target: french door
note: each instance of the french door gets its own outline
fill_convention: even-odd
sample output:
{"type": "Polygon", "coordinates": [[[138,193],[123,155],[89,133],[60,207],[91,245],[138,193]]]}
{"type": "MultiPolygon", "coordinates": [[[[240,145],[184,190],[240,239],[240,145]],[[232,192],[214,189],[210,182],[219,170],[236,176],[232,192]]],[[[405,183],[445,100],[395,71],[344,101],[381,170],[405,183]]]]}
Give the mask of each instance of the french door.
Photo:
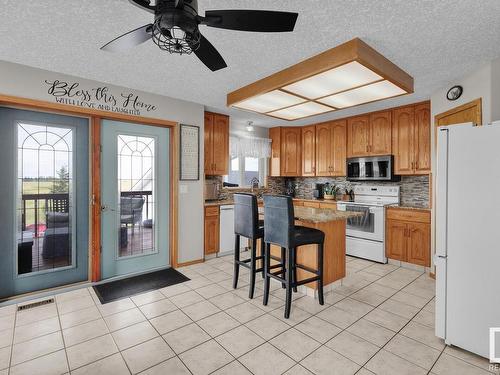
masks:
{"type": "Polygon", "coordinates": [[[167,267],[169,263],[169,140],[170,133],[168,128],[106,120],[101,122],[101,204],[101,271],[103,279],[107,279],[167,267]]]}
{"type": "Polygon", "coordinates": [[[88,275],[89,221],[89,119],[0,107],[0,160],[1,164],[0,189],[0,298],[21,294],[87,280],[88,275]]]}

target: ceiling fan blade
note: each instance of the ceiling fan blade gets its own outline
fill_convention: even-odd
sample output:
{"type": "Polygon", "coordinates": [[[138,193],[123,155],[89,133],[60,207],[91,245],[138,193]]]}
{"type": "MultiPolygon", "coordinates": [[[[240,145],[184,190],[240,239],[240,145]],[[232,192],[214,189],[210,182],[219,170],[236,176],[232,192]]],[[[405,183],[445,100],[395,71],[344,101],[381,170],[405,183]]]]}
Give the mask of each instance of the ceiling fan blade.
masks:
{"type": "Polygon", "coordinates": [[[200,19],[201,23],[211,27],[243,31],[264,32],[286,32],[293,31],[299,13],[274,11],[252,10],[212,10],[205,12],[205,17],[200,19]]]}
{"type": "Polygon", "coordinates": [[[196,55],[210,70],[215,71],[228,67],[223,58],[211,43],[202,35],[201,36],[200,45],[198,49],[194,51],[196,55]]]}
{"type": "Polygon", "coordinates": [[[156,7],[150,5],[150,1],[146,0],[129,0],[130,3],[137,6],[142,9],[154,14],[155,12],[156,7]]]}
{"type": "Polygon", "coordinates": [[[102,50],[113,52],[117,52],[126,50],[141,44],[145,42],[151,38],[153,25],[149,24],[126,33],[114,39],[101,47],[101,51],[102,50]]]}

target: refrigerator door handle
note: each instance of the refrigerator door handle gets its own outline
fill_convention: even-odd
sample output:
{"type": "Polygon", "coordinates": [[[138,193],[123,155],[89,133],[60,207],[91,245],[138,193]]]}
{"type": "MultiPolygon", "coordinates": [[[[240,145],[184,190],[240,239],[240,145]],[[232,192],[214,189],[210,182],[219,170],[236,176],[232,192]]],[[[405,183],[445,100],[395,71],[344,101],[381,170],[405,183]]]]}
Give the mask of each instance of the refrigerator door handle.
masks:
{"type": "Polygon", "coordinates": [[[436,190],[436,254],[439,256],[447,256],[447,250],[448,204],[448,164],[449,128],[439,128],[437,143],[437,167],[436,190]]]}

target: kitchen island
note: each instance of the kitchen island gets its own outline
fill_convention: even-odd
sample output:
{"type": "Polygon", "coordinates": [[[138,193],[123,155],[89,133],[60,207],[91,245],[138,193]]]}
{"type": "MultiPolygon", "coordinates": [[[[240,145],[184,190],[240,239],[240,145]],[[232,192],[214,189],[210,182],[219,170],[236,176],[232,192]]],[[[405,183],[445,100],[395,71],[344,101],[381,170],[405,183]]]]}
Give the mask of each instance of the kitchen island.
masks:
{"type": "MultiPolygon", "coordinates": [[[[324,288],[326,292],[333,286],[335,282],[346,276],[346,220],[353,217],[361,216],[362,214],[357,212],[341,211],[333,209],[325,209],[296,206],[294,209],[295,223],[298,225],[318,229],[325,233],[324,254],[324,288]]],[[[297,263],[314,269],[317,268],[317,245],[306,245],[297,248],[297,263]]],[[[304,270],[297,269],[297,276],[298,280],[306,279],[314,275],[304,270]]],[[[271,245],[271,252],[274,256],[281,257],[281,251],[279,246],[271,245]]],[[[306,284],[309,289],[308,294],[314,294],[317,287],[317,282],[306,284]]],[[[263,207],[259,207],[259,214],[263,215],[264,210],[263,207]]],[[[260,242],[257,248],[260,249],[260,242]]]]}

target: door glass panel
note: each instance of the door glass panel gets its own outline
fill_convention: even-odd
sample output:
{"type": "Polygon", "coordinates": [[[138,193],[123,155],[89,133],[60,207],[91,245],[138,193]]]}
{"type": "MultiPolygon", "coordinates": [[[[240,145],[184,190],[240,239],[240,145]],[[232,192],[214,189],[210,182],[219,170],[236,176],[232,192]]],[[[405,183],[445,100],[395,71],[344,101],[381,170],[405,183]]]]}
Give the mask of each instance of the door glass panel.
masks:
{"type": "Polygon", "coordinates": [[[49,271],[73,266],[75,257],[74,232],[74,203],[75,195],[73,191],[73,129],[69,128],[39,124],[17,123],[17,132],[18,166],[17,179],[17,205],[16,209],[17,225],[16,237],[17,243],[17,274],[22,275],[44,271],[49,271]]]}
{"type": "Polygon", "coordinates": [[[117,138],[118,152],[118,183],[119,195],[118,209],[120,227],[118,233],[118,258],[146,255],[156,252],[156,238],[155,217],[156,213],[155,194],[155,138],[123,134],[119,134],[117,138]]]}

